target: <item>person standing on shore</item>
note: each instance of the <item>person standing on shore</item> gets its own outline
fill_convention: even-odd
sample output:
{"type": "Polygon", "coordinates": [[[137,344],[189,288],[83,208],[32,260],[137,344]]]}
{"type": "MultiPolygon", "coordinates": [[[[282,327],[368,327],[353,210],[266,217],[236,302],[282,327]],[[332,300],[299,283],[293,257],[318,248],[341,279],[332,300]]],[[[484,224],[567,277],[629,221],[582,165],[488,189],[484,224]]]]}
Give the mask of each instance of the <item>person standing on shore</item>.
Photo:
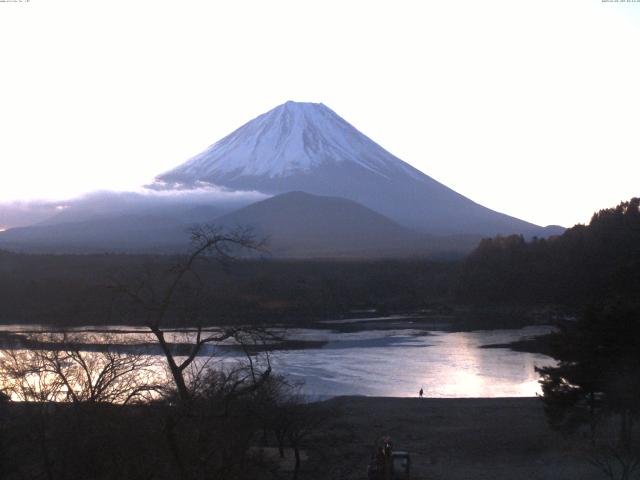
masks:
{"type": "Polygon", "coordinates": [[[419,398],[423,398],[424,392],[423,388],[421,386],[421,389],[419,391],[419,398]]]}

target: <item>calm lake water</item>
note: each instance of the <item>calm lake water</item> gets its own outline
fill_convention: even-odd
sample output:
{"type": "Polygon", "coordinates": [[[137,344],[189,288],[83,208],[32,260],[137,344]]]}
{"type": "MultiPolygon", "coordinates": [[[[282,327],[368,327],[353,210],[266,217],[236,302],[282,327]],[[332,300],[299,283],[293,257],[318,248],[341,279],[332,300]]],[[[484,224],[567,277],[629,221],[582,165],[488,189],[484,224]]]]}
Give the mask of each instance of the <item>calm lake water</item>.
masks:
{"type": "MultiPolygon", "coordinates": [[[[280,351],[272,355],[272,363],[276,373],[283,374],[293,381],[303,383],[302,392],[311,398],[324,398],[340,395],[395,396],[402,397],[416,396],[421,387],[427,397],[512,397],[533,396],[541,392],[535,367],[553,365],[554,361],[547,356],[513,351],[507,348],[481,348],[487,345],[504,344],[549,332],[551,327],[539,326],[505,330],[483,330],[464,332],[447,331],[436,325],[430,328],[412,326],[412,322],[386,323],[385,328],[363,328],[345,332],[332,329],[344,329],[345,321],[327,322],[324,329],[289,329],[287,335],[289,339],[322,341],[323,345],[301,350],[280,351]]],[[[15,326],[1,326],[0,330],[16,332],[25,329],[15,326]]],[[[227,350],[218,354],[226,356],[237,356],[227,350]]]]}
{"type": "Polygon", "coordinates": [[[300,330],[289,332],[296,338],[327,341],[322,348],[291,351],[278,354],[274,361],[275,370],[286,373],[292,380],[304,381],[304,391],[307,395],[320,397],[340,395],[397,396],[416,396],[422,387],[427,397],[520,397],[533,396],[541,392],[535,367],[554,365],[554,360],[544,355],[518,352],[505,348],[480,348],[484,345],[503,344],[550,332],[551,328],[537,326],[511,330],[488,330],[465,332],[429,331],[405,329],[348,333],[322,332],[315,330],[300,330]]]}

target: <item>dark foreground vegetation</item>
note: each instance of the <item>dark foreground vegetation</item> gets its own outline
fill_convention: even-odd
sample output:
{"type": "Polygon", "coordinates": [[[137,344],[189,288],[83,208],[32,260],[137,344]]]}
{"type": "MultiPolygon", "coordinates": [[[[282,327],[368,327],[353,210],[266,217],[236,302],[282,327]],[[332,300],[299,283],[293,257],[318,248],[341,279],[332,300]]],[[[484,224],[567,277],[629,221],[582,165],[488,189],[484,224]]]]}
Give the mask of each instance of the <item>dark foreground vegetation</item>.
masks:
{"type": "Polygon", "coordinates": [[[559,360],[558,366],[541,368],[543,399],[549,424],[555,429],[567,435],[580,434],[586,439],[592,462],[607,478],[625,480],[639,477],[640,471],[640,433],[636,426],[640,413],[640,308],[626,304],[616,303],[599,307],[591,307],[576,321],[562,323],[558,332],[550,335],[546,340],[550,355],[559,360]]]}
{"type": "MultiPolygon", "coordinates": [[[[410,451],[412,460],[412,480],[510,480],[514,478],[554,480],[578,479],[595,480],[605,478],[593,467],[580,439],[558,435],[547,427],[541,402],[537,399],[419,399],[345,397],[310,405],[307,412],[312,418],[300,443],[301,464],[297,475],[300,480],[367,479],[367,465],[381,436],[390,435],[395,449],[410,451]]],[[[12,404],[4,407],[3,414],[12,420],[3,429],[3,465],[6,479],[180,479],[180,474],[167,441],[168,409],[150,407],[84,406],[49,406],[45,413],[39,405],[12,404]],[[42,448],[47,450],[51,464],[46,467],[42,448]]],[[[295,454],[287,440],[284,446],[284,460],[280,460],[275,432],[270,426],[264,449],[262,425],[266,422],[248,401],[232,406],[226,417],[219,416],[219,410],[185,419],[175,411],[176,439],[188,468],[199,479],[293,479],[295,466],[295,454]]]]}
{"type": "Polygon", "coordinates": [[[336,412],[327,404],[304,404],[275,379],[250,392],[233,391],[231,384],[211,379],[211,383],[195,398],[188,403],[161,401],[140,404],[124,405],[101,401],[41,402],[37,403],[3,402],[0,406],[0,478],[7,479],[83,480],[88,479],[221,479],[296,478],[301,467],[303,457],[312,445],[309,438],[327,418],[336,412]]]}

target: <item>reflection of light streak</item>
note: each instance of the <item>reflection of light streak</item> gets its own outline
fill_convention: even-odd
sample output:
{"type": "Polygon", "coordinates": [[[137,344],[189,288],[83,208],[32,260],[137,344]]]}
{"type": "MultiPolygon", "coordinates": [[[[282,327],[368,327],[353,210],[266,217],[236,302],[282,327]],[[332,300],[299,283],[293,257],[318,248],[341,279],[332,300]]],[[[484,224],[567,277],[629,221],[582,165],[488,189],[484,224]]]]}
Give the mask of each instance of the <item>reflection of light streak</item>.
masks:
{"type": "Polygon", "coordinates": [[[542,393],[541,385],[537,379],[526,382],[521,383],[519,386],[520,394],[523,396],[535,396],[542,393]]]}
{"type": "MultiPolygon", "coordinates": [[[[278,373],[304,380],[312,393],[323,396],[339,394],[360,394],[382,396],[416,396],[422,386],[427,397],[504,397],[533,396],[542,393],[535,368],[556,364],[553,360],[542,355],[513,352],[506,349],[480,349],[478,345],[511,341],[515,334],[495,338],[501,333],[440,333],[407,342],[395,343],[393,347],[379,345],[375,343],[381,336],[380,332],[369,331],[350,334],[329,334],[325,332],[299,330],[289,334],[296,338],[328,340],[337,344],[351,342],[358,348],[316,348],[277,354],[274,360],[278,373]],[[369,347],[367,341],[375,342],[369,347]]],[[[145,344],[156,345],[155,338],[144,328],[122,327],[84,327],[73,333],[87,343],[145,344]]],[[[192,366],[197,369],[203,367],[205,362],[211,362],[206,366],[213,370],[234,368],[234,364],[243,358],[243,354],[231,349],[211,346],[192,366]]],[[[186,345],[194,341],[195,331],[167,331],[166,339],[172,343],[186,345]]],[[[133,352],[157,356],[160,364],[156,375],[166,374],[160,349],[131,348],[133,352]]],[[[24,326],[0,326],[1,331],[22,331],[24,326]]]]}
{"type": "MultiPolygon", "coordinates": [[[[419,383],[424,386],[427,397],[530,397],[541,393],[541,388],[538,382],[539,375],[534,368],[554,364],[553,360],[544,356],[501,349],[481,349],[477,345],[491,342],[473,333],[453,333],[438,336],[438,341],[425,352],[424,363],[420,366],[419,383]]],[[[401,393],[412,396],[412,390],[408,390],[401,393]]]]}
{"type": "Polygon", "coordinates": [[[451,396],[470,397],[480,397],[485,388],[484,382],[482,378],[476,374],[463,371],[457,371],[449,376],[448,383],[445,387],[446,394],[451,396]]]}
{"type": "Polygon", "coordinates": [[[449,337],[452,341],[450,346],[452,357],[458,359],[457,362],[450,364],[444,373],[442,380],[443,384],[443,394],[447,396],[466,397],[477,397],[486,395],[492,386],[487,385],[487,378],[480,375],[479,371],[481,368],[481,358],[473,337],[467,333],[456,333],[449,337]]]}

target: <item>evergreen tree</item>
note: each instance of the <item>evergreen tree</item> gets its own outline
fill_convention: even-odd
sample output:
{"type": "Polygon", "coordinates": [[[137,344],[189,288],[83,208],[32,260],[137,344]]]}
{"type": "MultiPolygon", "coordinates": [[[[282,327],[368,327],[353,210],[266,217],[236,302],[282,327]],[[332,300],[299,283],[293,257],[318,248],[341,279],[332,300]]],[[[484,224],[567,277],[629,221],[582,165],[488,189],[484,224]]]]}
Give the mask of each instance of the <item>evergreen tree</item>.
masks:
{"type": "Polygon", "coordinates": [[[560,361],[557,366],[541,368],[543,398],[550,425],[569,432],[586,423],[590,428],[592,440],[596,438],[596,428],[602,422],[616,417],[618,421],[618,443],[625,450],[631,450],[634,436],[633,427],[634,420],[640,415],[640,310],[635,306],[618,306],[589,309],[579,321],[564,323],[559,332],[551,335],[551,354],[560,361]]]}

